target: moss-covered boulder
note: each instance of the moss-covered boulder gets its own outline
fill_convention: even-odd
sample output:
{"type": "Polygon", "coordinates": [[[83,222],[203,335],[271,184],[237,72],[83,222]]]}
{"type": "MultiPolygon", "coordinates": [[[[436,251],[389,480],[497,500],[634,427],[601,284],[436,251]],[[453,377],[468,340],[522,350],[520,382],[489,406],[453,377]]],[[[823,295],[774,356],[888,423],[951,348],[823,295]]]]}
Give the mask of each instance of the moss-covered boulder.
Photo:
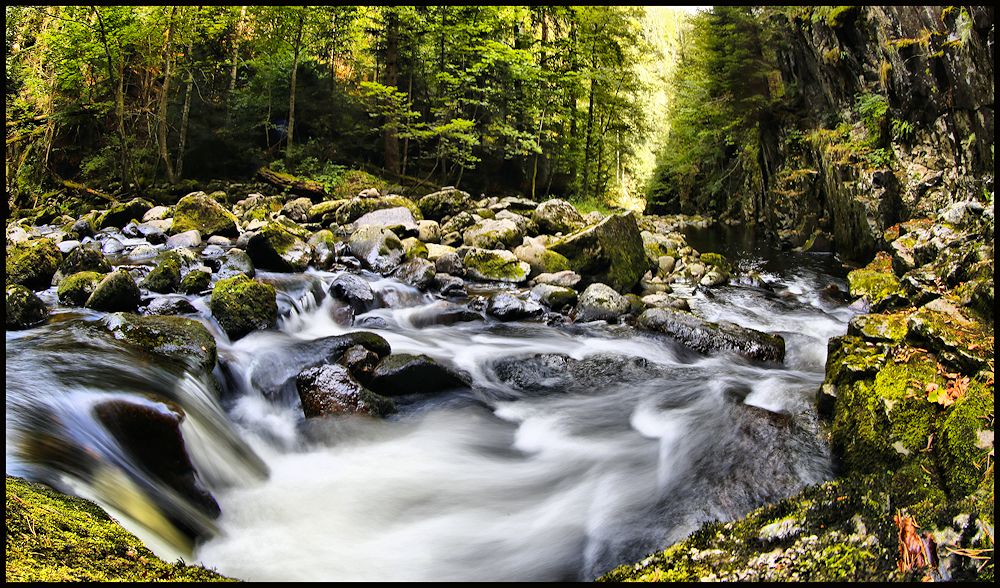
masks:
{"type": "Polygon", "coordinates": [[[180,291],[186,294],[192,295],[201,293],[209,287],[212,275],[210,272],[194,269],[185,274],[180,284],[180,291]]]}
{"type": "Polygon", "coordinates": [[[529,264],[530,268],[530,278],[546,273],[556,273],[570,269],[569,260],[564,256],[547,248],[537,240],[529,238],[521,245],[515,248],[513,252],[517,258],[529,264]]]}
{"type": "Polygon", "coordinates": [[[31,327],[45,320],[48,315],[48,307],[27,287],[17,284],[6,285],[6,298],[5,317],[7,330],[16,330],[31,327]]]}
{"type": "Polygon", "coordinates": [[[307,220],[310,222],[315,222],[330,223],[336,220],[335,212],[349,200],[344,199],[338,200],[327,200],[315,204],[311,206],[307,214],[307,220]]]}
{"type": "Polygon", "coordinates": [[[6,480],[6,576],[6,582],[106,582],[110,581],[129,582],[174,581],[197,582],[232,580],[202,567],[186,565],[182,562],[168,563],[157,557],[135,536],[124,529],[102,509],[90,501],[61,494],[43,485],[8,476],[6,480]]]}
{"type": "Polygon", "coordinates": [[[128,312],[134,311],[138,306],[140,301],[140,290],[130,274],[123,270],[118,270],[107,275],[101,280],[85,303],[86,307],[96,310],[110,312],[115,312],[119,311],[128,312]]]}
{"type": "Polygon", "coordinates": [[[196,192],[179,199],[174,211],[174,221],[170,231],[172,235],[192,230],[197,230],[204,236],[220,235],[228,237],[239,237],[238,220],[236,216],[203,192],[196,192]]]}
{"type": "Polygon", "coordinates": [[[553,235],[557,233],[568,234],[580,230],[586,224],[583,218],[573,205],[561,199],[553,199],[541,203],[532,213],[532,219],[537,225],[538,229],[541,233],[553,235]]]}
{"type": "Polygon", "coordinates": [[[418,288],[423,289],[428,288],[433,281],[436,275],[436,267],[434,263],[422,257],[414,257],[401,265],[393,274],[398,280],[418,288]]]}
{"type": "Polygon", "coordinates": [[[75,273],[64,278],[60,282],[57,289],[57,294],[58,298],[62,303],[73,306],[83,306],[93,293],[97,286],[103,278],[104,274],[91,271],[84,271],[75,273]]]}
{"type": "Polygon", "coordinates": [[[512,252],[505,250],[495,250],[471,248],[466,253],[462,260],[468,276],[478,280],[518,283],[526,281],[530,273],[530,266],[516,257],[512,252]]]}
{"type": "Polygon", "coordinates": [[[463,232],[464,244],[468,246],[489,249],[504,249],[516,246],[521,243],[524,235],[523,231],[511,220],[507,219],[498,220],[493,219],[484,219],[477,222],[463,232]]]}
{"type": "Polygon", "coordinates": [[[440,222],[444,218],[455,215],[460,212],[470,210],[473,206],[473,201],[468,193],[454,188],[448,188],[426,195],[419,200],[419,206],[424,218],[440,222]]]}
{"type": "Polygon", "coordinates": [[[247,252],[255,267],[280,272],[300,272],[306,269],[312,258],[312,252],[307,242],[293,232],[284,224],[275,221],[267,223],[260,231],[251,236],[247,244],[247,252]]]}
{"type": "Polygon", "coordinates": [[[112,313],[103,320],[116,339],[129,343],[144,352],[163,356],[190,366],[200,368],[210,372],[214,367],[216,360],[216,343],[214,338],[200,321],[176,316],[142,316],[130,313],[112,313]]]}
{"type": "Polygon", "coordinates": [[[416,235],[418,232],[417,222],[412,212],[408,208],[401,206],[389,208],[384,208],[372,211],[365,214],[356,219],[353,223],[355,227],[359,227],[369,225],[377,226],[391,230],[398,235],[416,235]]]}
{"type": "Polygon", "coordinates": [[[940,359],[956,369],[971,373],[988,368],[994,357],[994,340],[993,329],[987,324],[969,317],[956,302],[947,298],[939,298],[924,305],[907,318],[907,332],[910,339],[921,344],[936,353],[940,359]]]}
{"type": "Polygon", "coordinates": [[[453,216],[441,226],[441,233],[445,236],[455,233],[461,234],[467,229],[472,226],[477,222],[475,217],[470,213],[463,210],[453,216]]]}
{"type": "Polygon", "coordinates": [[[97,227],[101,229],[110,227],[121,228],[128,224],[130,221],[135,220],[140,222],[147,211],[153,208],[153,204],[147,200],[142,198],[136,198],[127,202],[114,204],[110,209],[99,217],[96,222],[97,227]]]}
{"type": "Polygon", "coordinates": [[[218,272],[216,272],[219,279],[224,279],[234,277],[241,274],[245,275],[250,278],[254,277],[256,272],[252,261],[249,255],[245,251],[234,248],[227,251],[222,258],[218,272]]]}
{"type": "Polygon", "coordinates": [[[880,252],[870,264],[864,268],[851,271],[848,275],[848,281],[851,296],[858,298],[864,297],[873,307],[879,307],[890,306],[897,301],[905,303],[899,280],[893,272],[891,257],[884,252],[880,252]]]}
{"type": "Polygon", "coordinates": [[[73,249],[65,255],[59,268],[59,273],[65,276],[67,276],[80,272],[88,271],[102,273],[109,273],[112,269],[111,265],[99,249],[91,246],[81,245],[73,249]]]}
{"type": "Polygon", "coordinates": [[[160,255],[157,266],[142,280],[141,286],[151,291],[159,293],[172,293],[176,291],[181,282],[181,275],[182,259],[179,254],[173,251],[167,251],[160,255]]]}
{"type": "Polygon", "coordinates": [[[335,216],[337,223],[343,225],[351,223],[371,212],[378,210],[400,207],[404,207],[408,209],[415,220],[421,220],[423,217],[419,206],[410,199],[396,195],[391,195],[383,198],[354,198],[347,201],[337,209],[335,216]]]}
{"type": "Polygon", "coordinates": [[[375,226],[365,226],[360,228],[351,235],[348,242],[348,247],[351,253],[360,260],[365,266],[373,271],[384,274],[393,271],[400,265],[405,253],[402,243],[396,235],[390,230],[375,226]]]}
{"type": "Polygon", "coordinates": [[[276,293],[273,286],[249,278],[244,275],[238,275],[231,278],[220,280],[214,286],[210,300],[210,308],[218,323],[231,339],[238,339],[255,330],[271,328],[277,323],[277,313],[276,293]]]}
{"type": "Polygon", "coordinates": [[[26,240],[7,248],[6,257],[6,284],[20,284],[34,290],[44,290],[51,286],[52,280],[63,259],[63,255],[54,241],[44,238],[26,240]]]}
{"type": "Polygon", "coordinates": [[[557,311],[569,306],[575,305],[578,298],[577,292],[571,288],[563,287],[545,283],[535,285],[530,292],[531,298],[540,302],[552,309],[557,311]]]}
{"type": "Polygon", "coordinates": [[[638,226],[632,213],[610,216],[596,224],[552,243],[549,248],[567,258],[571,269],[582,276],[584,285],[597,282],[603,283],[620,292],[629,292],[637,285],[645,272],[652,267],[646,255],[638,226]]]}

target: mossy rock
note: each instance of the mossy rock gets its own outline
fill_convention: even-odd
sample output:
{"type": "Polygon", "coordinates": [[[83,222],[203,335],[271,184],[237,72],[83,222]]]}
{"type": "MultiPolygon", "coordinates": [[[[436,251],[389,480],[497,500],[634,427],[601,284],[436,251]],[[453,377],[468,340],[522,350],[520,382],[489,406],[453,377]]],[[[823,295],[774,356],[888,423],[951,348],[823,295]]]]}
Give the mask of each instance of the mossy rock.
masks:
{"type": "Polygon", "coordinates": [[[110,312],[122,311],[127,312],[133,311],[138,307],[141,295],[139,288],[129,273],[123,270],[119,270],[109,274],[103,278],[85,303],[86,307],[96,310],[110,312]]]}
{"type": "Polygon", "coordinates": [[[59,268],[59,272],[66,276],[80,272],[88,271],[102,273],[108,273],[113,270],[111,265],[100,250],[96,248],[81,245],[73,249],[65,255],[59,268]]]}
{"type": "Polygon", "coordinates": [[[326,223],[336,220],[335,212],[349,200],[344,199],[339,200],[329,200],[314,204],[310,208],[307,214],[307,219],[311,222],[321,222],[326,223]]]}
{"type": "Polygon", "coordinates": [[[994,393],[991,374],[983,373],[972,378],[964,394],[956,400],[941,424],[939,435],[939,452],[943,475],[950,495],[956,497],[971,494],[984,480],[993,478],[992,472],[986,470],[993,464],[987,455],[993,448],[993,430],[991,417],[994,413],[994,393]]]}
{"type": "Polygon", "coordinates": [[[404,207],[410,210],[416,220],[422,220],[423,218],[420,208],[410,199],[400,196],[393,195],[380,198],[356,198],[349,200],[337,209],[335,216],[337,222],[342,225],[353,222],[366,214],[377,210],[400,207],[404,207]]]}
{"type": "Polygon", "coordinates": [[[190,295],[198,294],[209,288],[212,274],[202,270],[192,270],[187,273],[181,281],[180,288],[181,292],[190,295]]]}
{"type": "Polygon", "coordinates": [[[300,272],[306,269],[312,258],[312,252],[310,246],[299,235],[292,231],[290,226],[276,221],[271,221],[249,239],[247,246],[247,253],[256,267],[281,272],[300,272]]]}
{"type": "Polygon", "coordinates": [[[179,254],[173,251],[167,251],[160,256],[158,265],[146,276],[141,285],[148,290],[159,293],[172,293],[176,291],[181,282],[181,272],[182,260],[179,254]]]}
{"type": "Polygon", "coordinates": [[[956,368],[972,373],[976,372],[987,367],[994,357],[994,336],[991,325],[973,319],[966,315],[955,301],[942,298],[926,304],[908,318],[908,334],[910,338],[923,344],[940,355],[942,359],[956,368]]]}
{"type": "Polygon", "coordinates": [[[535,241],[529,240],[528,242],[515,248],[513,252],[520,260],[526,262],[530,267],[530,277],[534,277],[541,274],[548,273],[556,273],[570,269],[570,264],[568,259],[564,256],[547,248],[535,241]]]}
{"type": "Polygon", "coordinates": [[[404,258],[408,261],[417,258],[427,259],[428,255],[428,247],[421,241],[414,237],[409,237],[401,241],[404,249],[404,258]]]}
{"type": "Polygon", "coordinates": [[[530,266],[517,258],[511,251],[471,248],[466,254],[463,260],[468,276],[478,280],[518,283],[526,281],[530,273],[530,266]]]}
{"type": "Polygon", "coordinates": [[[63,259],[62,254],[55,242],[46,238],[40,238],[26,241],[12,246],[7,249],[6,262],[6,284],[20,284],[34,290],[44,290],[51,286],[52,280],[63,259]]]}
{"type": "Polygon", "coordinates": [[[136,198],[127,202],[114,204],[109,210],[98,218],[96,223],[99,228],[106,228],[110,227],[121,228],[133,220],[141,222],[144,214],[155,205],[144,198],[136,198]]]}
{"type": "Polygon", "coordinates": [[[105,318],[106,324],[116,339],[127,342],[143,352],[160,355],[179,362],[211,372],[216,362],[216,343],[214,338],[201,322],[189,318],[157,315],[143,316],[130,313],[114,313],[105,318]]]}
{"type": "Polygon", "coordinates": [[[879,305],[891,297],[902,297],[903,293],[898,279],[893,272],[891,258],[884,252],[879,252],[875,259],[865,268],[851,271],[848,275],[848,281],[851,296],[858,298],[864,297],[874,306],[879,305]]]}
{"type": "Polygon", "coordinates": [[[373,271],[384,274],[392,271],[399,266],[404,256],[404,248],[402,243],[392,231],[376,226],[368,225],[360,228],[351,235],[348,242],[349,251],[362,262],[365,266],[373,271]]]}
{"type": "Polygon", "coordinates": [[[375,176],[362,170],[348,170],[339,176],[333,187],[332,194],[335,199],[348,199],[356,197],[361,191],[372,188],[382,191],[386,188],[386,183],[375,176]]]}
{"type": "Polygon", "coordinates": [[[18,330],[33,326],[45,320],[48,315],[48,309],[42,300],[26,287],[19,284],[11,284],[6,286],[6,298],[5,317],[7,330],[18,330]]]}
{"type": "Polygon", "coordinates": [[[715,266],[728,273],[732,271],[732,267],[723,255],[716,253],[701,253],[700,258],[701,262],[708,266],[715,266]]]}
{"type": "Polygon", "coordinates": [[[520,228],[510,219],[484,219],[476,223],[464,231],[463,236],[464,244],[468,246],[489,249],[506,249],[520,244],[524,235],[520,228]]]}
{"type": "Polygon", "coordinates": [[[610,216],[592,226],[557,241],[548,247],[569,259],[571,269],[583,277],[582,287],[597,282],[603,283],[620,292],[630,292],[639,282],[643,274],[653,266],[646,255],[640,232],[633,213],[610,216]]]}
{"type": "Polygon", "coordinates": [[[530,217],[537,224],[538,230],[542,233],[553,235],[557,233],[569,234],[584,227],[586,223],[584,219],[572,204],[564,200],[558,199],[552,199],[539,204],[530,217]]]}
{"type": "Polygon", "coordinates": [[[419,200],[419,206],[424,218],[441,222],[444,218],[456,215],[460,212],[469,210],[474,206],[469,193],[453,188],[449,188],[426,195],[419,200]]]}
{"type": "Polygon", "coordinates": [[[275,327],[278,315],[275,290],[273,286],[249,278],[244,275],[238,275],[217,282],[213,289],[210,300],[210,307],[213,315],[230,338],[236,340],[255,330],[275,327]]]}
{"type": "Polygon", "coordinates": [[[848,335],[859,336],[870,341],[889,342],[898,342],[904,339],[908,331],[907,321],[913,309],[898,312],[861,315],[857,315],[850,320],[848,327],[848,335]]]}
{"type": "Polygon", "coordinates": [[[124,529],[102,509],[90,501],[61,494],[46,486],[7,476],[6,481],[6,582],[50,582],[57,581],[90,582],[120,581],[125,582],[180,581],[188,582],[231,581],[215,572],[199,566],[187,566],[183,562],[169,563],[157,557],[135,536],[124,529]]]}
{"type": "Polygon", "coordinates": [[[196,192],[179,199],[174,211],[174,221],[170,231],[172,235],[192,230],[197,230],[205,237],[216,235],[231,237],[239,237],[238,218],[213,199],[201,192],[196,192]]]}
{"type": "Polygon", "coordinates": [[[97,286],[103,278],[104,274],[91,271],[84,271],[75,273],[64,278],[59,284],[57,290],[57,294],[58,298],[62,303],[73,306],[83,306],[93,293],[97,286]]]}

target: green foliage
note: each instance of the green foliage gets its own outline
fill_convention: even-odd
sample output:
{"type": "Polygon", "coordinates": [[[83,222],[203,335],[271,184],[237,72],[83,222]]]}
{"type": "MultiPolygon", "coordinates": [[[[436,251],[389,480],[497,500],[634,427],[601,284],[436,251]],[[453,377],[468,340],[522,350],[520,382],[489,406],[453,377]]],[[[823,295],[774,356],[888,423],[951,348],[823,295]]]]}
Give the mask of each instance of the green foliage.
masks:
{"type": "Polygon", "coordinates": [[[912,138],[915,129],[911,122],[893,118],[891,122],[891,129],[894,140],[903,141],[907,141],[912,138]]]}
{"type": "Polygon", "coordinates": [[[889,104],[888,99],[884,96],[879,94],[865,93],[857,96],[855,102],[855,109],[868,132],[870,137],[877,140],[881,135],[889,108],[889,104]]]}

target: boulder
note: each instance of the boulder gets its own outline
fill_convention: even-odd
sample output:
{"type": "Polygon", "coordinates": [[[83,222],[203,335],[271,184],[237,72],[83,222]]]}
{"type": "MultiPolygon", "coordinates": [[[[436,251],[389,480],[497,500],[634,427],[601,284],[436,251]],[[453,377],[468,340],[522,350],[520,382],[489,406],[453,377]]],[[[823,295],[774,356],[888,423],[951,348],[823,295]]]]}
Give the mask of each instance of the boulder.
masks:
{"type": "Polygon", "coordinates": [[[80,246],[70,251],[63,259],[58,272],[65,276],[81,272],[88,271],[92,272],[105,273],[112,271],[111,265],[100,251],[91,246],[80,246]]]}
{"type": "Polygon", "coordinates": [[[196,314],[197,310],[186,298],[179,296],[161,296],[152,300],[143,311],[145,315],[167,315],[196,314]]]}
{"type": "Polygon", "coordinates": [[[614,321],[628,312],[630,307],[629,302],[626,298],[607,285],[600,283],[592,283],[579,295],[576,307],[576,322],[587,322],[597,320],[614,321]]]}
{"type": "Polygon", "coordinates": [[[431,220],[440,221],[446,217],[453,216],[463,211],[471,209],[473,205],[472,199],[468,193],[452,188],[446,188],[442,190],[426,195],[419,200],[419,207],[424,217],[431,220]]]}
{"type": "Polygon", "coordinates": [[[313,234],[308,240],[308,244],[312,250],[312,256],[314,265],[320,269],[329,269],[335,261],[337,256],[336,253],[337,240],[333,232],[327,229],[323,229],[313,234]]]}
{"type": "Polygon", "coordinates": [[[419,258],[427,259],[428,253],[426,245],[418,239],[414,237],[408,237],[401,240],[404,248],[404,259],[409,260],[419,258]]]}
{"type": "Polygon", "coordinates": [[[579,284],[582,279],[580,275],[570,270],[566,270],[553,273],[543,273],[538,275],[531,281],[531,285],[546,284],[568,288],[574,288],[579,284]]]}
{"type": "Polygon", "coordinates": [[[530,266],[530,276],[534,277],[541,274],[562,272],[569,269],[569,262],[566,257],[547,248],[535,239],[525,238],[523,244],[512,250],[516,257],[530,266]]]}
{"type": "Polygon", "coordinates": [[[8,284],[20,284],[34,290],[44,290],[51,286],[53,277],[60,266],[63,256],[56,243],[50,239],[44,238],[26,240],[7,248],[6,255],[6,280],[8,284]]]}
{"type": "Polygon", "coordinates": [[[167,238],[164,245],[164,249],[169,250],[181,248],[193,248],[202,245],[202,236],[200,232],[194,229],[175,234],[167,238]]]}
{"type": "Polygon", "coordinates": [[[100,281],[85,303],[86,307],[96,310],[110,312],[123,311],[130,312],[135,310],[139,305],[141,296],[139,288],[129,273],[123,270],[118,270],[107,275],[100,281]]]}
{"type": "Polygon", "coordinates": [[[249,278],[244,275],[238,275],[234,277],[220,280],[214,286],[210,300],[211,311],[221,327],[231,339],[236,340],[255,330],[271,328],[277,323],[277,313],[276,293],[273,286],[249,278]]]}
{"type": "Polygon", "coordinates": [[[249,255],[243,250],[234,248],[227,251],[221,259],[220,266],[217,275],[219,279],[224,279],[234,277],[237,275],[242,274],[250,278],[255,277],[255,269],[252,261],[249,255]]]}
{"type": "Polygon", "coordinates": [[[465,283],[463,279],[446,273],[438,272],[435,277],[433,285],[439,289],[441,295],[448,297],[464,297],[468,294],[465,288],[465,283]]]}
{"type": "Polygon", "coordinates": [[[534,285],[530,292],[530,296],[534,299],[539,301],[554,310],[559,310],[565,307],[572,306],[576,304],[578,297],[577,292],[570,288],[544,283],[534,285]]]}
{"type": "Polygon", "coordinates": [[[352,308],[355,314],[361,314],[376,307],[376,301],[374,292],[368,282],[355,274],[344,272],[339,275],[330,286],[329,292],[332,297],[345,303],[352,308]]]}
{"type": "Polygon", "coordinates": [[[92,294],[104,276],[103,274],[91,271],[85,271],[72,274],[62,279],[59,284],[57,290],[57,294],[59,301],[65,304],[73,306],[83,306],[92,294]]]}
{"type": "Polygon", "coordinates": [[[308,222],[310,219],[310,211],[313,205],[312,200],[306,197],[302,197],[288,200],[281,209],[281,214],[298,223],[308,222]]]}
{"type": "Polygon", "coordinates": [[[583,218],[573,205],[561,199],[552,199],[539,204],[532,214],[532,219],[537,225],[541,233],[554,234],[559,233],[568,234],[579,230],[585,226],[585,222],[583,218]]]}
{"type": "Polygon", "coordinates": [[[176,291],[181,282],[181,273],[182,259],[176,252],[170,251],[162,253],[156,267],[146,276],[141,285],[151,291],[159,293],[171,293],[176,291]]]}
{"type": "Polygon", "coordinates": [[[398,267],[404,256],[404,249],[402,243],[392,231],[374,226],[366,226],[358,229],[349,239],[348,246],[352,254],[359,259],[368,268],[379,273],[386,274],[398,267]]]}
{"type": "Polygon", "coordinates": [[[477,222],[463,232],[464,244],[468,246],[489,249],[506,249],[521,243],[524,235],[522,230],[511,220],[507,219],[500,220],[492,219],[485,219],[477,222]]]}
{"type": "Polygon", "coordinates": [[[414,220],[422,220],[421,210],[415,203],[407,198],[396,195],[392,195],[381,198],[355,198],[348,200],[338,207],[334,216],[338,224],[344,225],[354,222],[369,213],[378,210],[403,207],[409,210],[414,220]]]}
{"type": "Polygon", "coordinates": [[[400,207],[387,208],[372,211],[363,215],[354,221],[355,227],[370,226],[374,226],[388,229],[399,235],[414,235],[418,234],[418,226],[413,214],[408,208],[400,206],[400,207]]]}
{"type": "Polygon", "coordinates": [[[431,304],[417,308],[407,317],[412,327],[423,328],[433,326],[450,325],[461,322],[479,321],[483,319],[481,314],[470,309],[466,306],[443,300],[439,300],[431,304]]]}
{"type": "Polygon", "coordinates": [[[402,265],[394,272],[394,276],[401,281],[411,285],[420,289],[426,289],[433,281],[436,274],[435,264],[424,258],[416,257],[406,262],[402,265]]]}
{"type": "Polygon", "coordinates": [[[441,228],[439,222],[432,220],[422,220],[417,222],[418,230],[417,238],[424,243],[436,243],[440,241],[441,237],[441,228]]]}
{"type": "Polygon", "coordinates": [[[493,295],[488,302],[486,309],[486,313],[502,321],[510,321],[519,320],[536,316],[543,314],[544,310],[535,300],[524,300],[508,292],[500,292],[493,295]]]}
{"type": "Polygon", "coordinates": [[[508,220],[513,222],[521,233],[525,235],[534,235],[538,234],[538,226],[529,218],[508,210],[501,210],[492,217],[498,220],[508,220]]]}
{"type": "MultiPolygon", "coordinates": [[[[453,233],[458,233],[461,240],[461,235],[465,230],[474,225],[477,221],[473,215],[466,211],[461,211],[452,217],[441,226],[441,233],[447,237],[449,235],[453,233]]],[[[450,244],[446,242],[445,244],[450,244]]]]}
{"type": "Polygon", "coordinates": [[[594,225],[563,238],[550,245],[550,249],[565,256],[569,261],[571,269],[582,276],[586,285],[597,282],[606,284],[619,292],[627,292],[633,289],[650,266],[635,218],[631,213],[610,216],[594,225]]]}
{"type": "Polygon", "coordinates": [[[453,370],[442,366],[426,355],[394,354],[383,358],[375,368],[369,385],[375,392],[388,396],[397,396],[409,394],[433,394],[452,389],[469,387],[468,377],[453,370]]]}
{"type": "Polygon", "coordinates": [[[174,220],[171,230],[171,234],[177,234],[196,229],[203,236],[220,235],[230,237],[239,237],[238,218],[203,192],[194,192],[180,199],[174,210],[174,220]]]}
{"type": "Polygon", "coordinates": [[[112,313],[103,320],[115,338],[130,344],[143,352],[162,356],[189,366],[202,369],[209,374],[214,367],[217,359],[215,339],[202,323],[197,320],[175,316],[144,316],[128,313],[112,313]]]}
{"type": "Polygon", "coordinates": [[[319,222],[328,223],[336,220],[336,211],[348,201],[346,200],[328,200],[312,205],[308,211],[307,220],[310,222],[319,222]]]}
{"type": "Polygon", "coordinates": [[[345,366],[336,364],[326,364],[304,370],[296,377],[296,386],[305,416],[310,418],[334,415],[353,415],[382,416],[395,412],[392,401],[376,394],[363,386],[353,377],[345,366]]]}
{"type": "Polygon", "coordinates": [[[465,275],[465,267],[457,253],[452,247],[451,251],[441,254],[434,260],[436,271],[439,273],[445,273],[458,276],[465,275]]]}
{"type": "Polygon", "coordinates": [[[637,323],[644,328],[665,334],[702,354],[720,351],[731,351],[755,360],[777,362],[783,362],[785,353],[785,345],[782,337],[746,328],[730,323],[715,323],[703,320],[690,313],[668,308],[650,308],[638,316],[637,323]]]}
{"type": "Polygon", "coordinates": [[[146,221],[138,225],[137,230],[146,240],[153,244],[165,243],[167,240],[167,234],[170,230],[173,224],[172,218],[164,220],[158,220],[146,221]]]}
{"type": "Polygon", "coordinates": [[[470,248],[464,257],[463,261],[467,275],[475,279],[486,281],[498,281],[514,283],[518,283],[526,281],[530,272],[530,266],[517,258],[511,251],[470,248]]]}
{"type": "Polygon", "coordinates": [[[144,217],[145,213],[153,207],[153,204],[147,200],[140,198],[136,198],[127,202],[114,204],[109,210],[100,216],[97,220],[96,224],[98,229],[108,228],[109,227],[122,228],[132,220],[140,220],[144,217]]]}
{"type": "Polygon", "coordinates": [[[365,383],[370,381],[373,372],[380,360],[379,356],[370,350],[360,345],[354,345],[347,349],[339,359],[337,363],[347,367],[352,376],[360,382],[365,383]]]}
{"type": "Polygon", "coordinates": [[[211,281],[212,274],[207,271],[195,269],[188,272],[181,281],[180,286],[180,291],[186,294],[191,295],[198,294],[208,289],[211,281]]]}
{"type": "Polygon", "coordinates": [[[171,207],[159,205],[151,208],[144,213],[141,219],[143,223],[155,221],[161,221],[171,217],[171,207]]]}
{"type": "Polygon", "coordinates": [[[250,237],[247,243],[247,253],[255,266],[263,269],[281,272],[300,272],[306,269],[312,258],[312,252],[310,246],[299,236],[294,233],[285,225],[277,221],[267,222],[264,227],[250,237]]]}
{"type": "Polygon", "coordinates": [[[6,298],[5,317],[7,330],[15,330],[24,329],[40,323],[48,317],[48,307],[29,288],[19,284],[8,284],[6,288],[6,298]]]}

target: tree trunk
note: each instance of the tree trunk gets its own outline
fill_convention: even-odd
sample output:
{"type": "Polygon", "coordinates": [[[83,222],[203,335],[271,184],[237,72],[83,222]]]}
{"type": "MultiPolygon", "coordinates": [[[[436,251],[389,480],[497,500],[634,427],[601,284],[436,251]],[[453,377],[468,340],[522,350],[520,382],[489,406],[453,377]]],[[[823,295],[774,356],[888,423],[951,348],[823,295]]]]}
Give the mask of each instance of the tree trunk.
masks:
{"type": "Polygon", "coordinates": [[[247,10],[247,6],[242,6],[239,19],[238,19],[234,33],[233,47],[231,61],[231,67],[229,84],[227,96],[227,125],[231,123],[232,115],[232,101],[237,81],[238,63],[238,49],[247,10]]]}
{"type": "Polygon", "coordinates": [[[157,119],[157,140],[160,156],[164,162],[167,178],[170,184],[176,184],[177,179],[175,175],[173,165],[169,155],[167,143],[167,135],[168,129],[167,122],[169,94],[173,60],[172,55],[172,44],[174,29],[174,19],[177,9],[175,5],[171,10],[168,24],[164,57],[164,80],[161,86],[157,119]]]}
{"type": "MultiPolygon", "coordinates": [[[[408,161],[409,141],[410,137],[408,135],[403,142],[403,147],[401,171],[401,175],[405,176],[407,168],[408,161]]],[[[407,97],[407,109],[410,110],[412,103],[413,79],[413,74],[411,70],[409,74],[407,97]]]]}
{"type": "Polygon", "coordinates": [[[294,140],[295,106],[295,101],[297,81],[297,72],[300,56],[305,14],[307,7],[303,6],[300,11],[294,44],[294,53],[290,84],[289,111],[287,131],[287,136],[286,151],[290,152],[293,148],[294,140]]]}
{"type": "MultiPolygon", "coordinates": [[[[176,176],[179,181],[183,176],[183,166],[189,120],[191,97],[193,86],[193,70],[189,64],[187,72],[184,101],[182,112],[181,124],[176,167],[176,176]]],[[[190,58],[193,48],[193,41],[189,40],[187,50],[187,54],[190,58]]]]}
{"type": "Polygon", "coordinates": [[[595,85],[592,73],[591,76],[588,103],[587,125],[585,131],[585,149],[583,175],[581,189],[581,193],[585,194],[589,186],[589,181],[590,161],[592,146],[592,132],[594,113],[595,85]]]}
{"type": "MultiPolygon", "coordinates": [[[[399,26],[398,15],[394,9],[388,8],[385,14],[386,19],[385,30],[385,62],[383,84],[392,89],[397,89],[398,74],[399,40],[398,30],[399,26]]],[[[384,163],[387,170],[398,176],[400,172],[400,159],[398,133],[399,120],[388,120],[383,128],[384,150],[384,163]]]]}
{"type": "Polygon", "coordinates": [[[95,5],[90,7],[98,19],[100,35],[105,55],[109,78],[116,86],[115,94],[116,114],[118,125],[118,131],[121,153],[120,166],[122,184],[127,184],[130,177],[130,160],[124,120],[124,56],[122,56],[117,75],[113,63],[108,42],[106,29],[103,18],[95,5]]]}

